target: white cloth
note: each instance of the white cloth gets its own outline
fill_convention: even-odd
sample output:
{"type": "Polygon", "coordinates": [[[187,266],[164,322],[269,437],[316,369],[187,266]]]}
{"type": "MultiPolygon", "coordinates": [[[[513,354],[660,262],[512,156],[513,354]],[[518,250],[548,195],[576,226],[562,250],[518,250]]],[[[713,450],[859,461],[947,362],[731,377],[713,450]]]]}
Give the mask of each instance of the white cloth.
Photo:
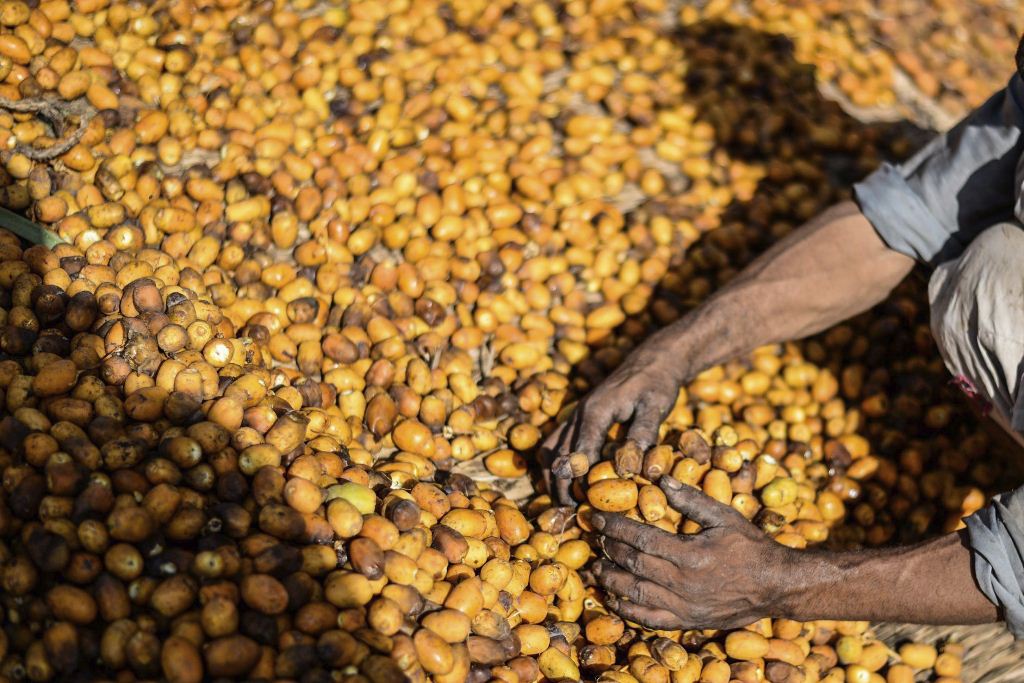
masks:
{"type": "MultiPolygon", "coordinates": [[[[1021,399],[1021,370],[1024,363],[1024,231],[1018,223],[1003,223],[987,229],[973,240],[960,256],[937,266],[929,284],[933,336],[948,368],[963,388],[990,407],[991,417],[1024,446],[1024,410],[1021,399]]],[[[981,591],[1000,608],[1008,628],[1016,638],[1024,638],[1024,491],[1023,487],[996,497],[991,504],[965,520],[972,552],[974,574],[981,591]]]]}
{"type": "Polygon", "coordinates": [[[1024,402],[1019,394],[1021,372],[1024,359],[1024,232],[1017,223],[1003,223],[987,229],[972,241],[962,255],[937,266],[929,283],[932,333],[947,367],[962,385],[989,403],[997,420],[1002,419],[1016,432],[1024,431],[1024,402]]]}

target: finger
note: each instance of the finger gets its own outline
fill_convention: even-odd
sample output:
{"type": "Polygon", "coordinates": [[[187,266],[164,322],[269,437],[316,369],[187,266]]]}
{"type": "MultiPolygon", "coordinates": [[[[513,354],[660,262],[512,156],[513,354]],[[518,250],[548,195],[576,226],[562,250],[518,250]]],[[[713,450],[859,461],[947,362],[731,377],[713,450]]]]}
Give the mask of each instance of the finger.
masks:
{"type": "Polygon", "coordinates": [[[596,577],[590,569],[578,569],[578,574],[582,582],[585,587],[593,587],[597,585],[596,577]]]}
{"type": "Polygon", "coordinates": [[[646,553],[670,561],[679,554],[681,537],[658,528],[631,520],[619,514],[612,514],[594,511],[591,515],[591,523],[598,532],[609,538],[620,541],[646,553]]]}
{"type": "Polygon", "coordinates": [[[568,506],[575,507],[579,504],[572,495],[571,490],[573,484],[571,479],[559,478],[555,478],[555,491],[560,504],[568,506]]]}
{"type": "Polygon", "coordinates": [[[634,603],[650,607],[663,608],[677,602],[677,597],[669,590],[651,581],[648,581],[618,567],[609,561],[599,561],[594,564],[593,571],[596,579],[603,589],[621,598],[625,598],[634,603]]]}
{"type": "Polygon", "coordinates": [[[627,433],[627,439],[635,441],[644,452],[657,442],[659,427],[664,417],[662,410],[648,405],[645,401],[641,401],[634,410],[632,422],[627,433]]]}
{"type": "Polygon", "coordinates": [[[556,427],[547,437],[541,445],[540,453],[541,459],[552,474],[559,477],[559,472],[562,468],[561,460],[569,453],[569,445],[572,441],[575,428],[575,423],[571,417],[568,422],[564,422],[556,427]]]}
{"type": "Polygon", "coordinates": [[[538,457],[541,463],[541,474],[547,491],[554,496],[554,478],[551,471],[552,462],[554,458],[553,452],[550,445],[556,442],[557,436],[562,427],[557,427],[554,431],[545,438],[538,450],[538,457]]]}
{"type": "Polygon", "coordinates": [[[585,475],[592,464],[591,458],[586,454],[572,451],[571,446],[576,440],[575,436],[578,432],[585,415],[583,405],[575,410],[567,421],[558,427],[552,435],[545,441],[543,448],[550,466],[550,471],[556,478],[569,479],[585,475]]]}
{"type": "Polygon", "coordinates": [[[546,468],[545,474],[550,473],[557,477],[562,475],[566,463],[562,462],[569,453],[569,446],[573,439],[575,425],[574,416],[567,421],[556,427],[545,439],[540,448],[540,456],[546,468]]]}
{"type": "Polygon", "coordinates": [[[552,458],[560,454],[568,452],[568,447],[573,438],[574,419],[571,417],[569,420],[557,426],[544,440],[541,445],[541,449],[542,454],[546,454],[552,458]]]}
{"type": "Polygon", "coordinates": [[[639,552],[632,546],[615,540],[604,539],[601,544],[607,556],[619,566],[636,575],[652,581],[666,587],[671,587],[669,583],[675,575],[675,566],[668,561],[643,552],[639,552]]]}
{"type": "Polygon", "coordinates": [[[675,509],[691,520],[696,522],[706,529],[724,525],[735,510],[710,497],[695,487],[683,484],[671,476],[665,475],[659,480],[659,484],[666,496],[668,503],[675,509]]]}
{"type": "Polygon", "coordinates": [[[674,630],[681,627],[681,622],[676,616],[667,610],[649,607],[630,602],[619,600],[613,596],[608,596],[605,601],[606,606],[625,620],[632,622],[653,630],[674,630]]]}
{"type": "Polygon", "coordinates": [[[614,470],[619,477],[626,478],[632,477],[639,473],[642,468],[644,456],[644,450],[637,442],[628,439],[625,443],[614,452],[614,470]]]}
{"type": "Polygon", "coordinates": [[[588,411],[584,405],[575,438],[574,450],[586,454],[591,464],[596,463],[600,458],[601,449],[605,441],[608,429],[615,418],[614,414],[605,408],[596,408],[588,411]]]}
{"type": "MultiPolygon", "coordinates": [[[[579,454],[569,453],[569,446],[573,438],[577,423],[577,418],[575,413],[568,421],[558,426],[544,441],[540,449],[541,458],[545,465],[542,471],[546,486],[548,491],[560,504],[575,507],[577,502],[572,495],[572,478],[577,475],[573,468],[579,454]]],[[[589,468],[589,462],[584,455],[582,457],[589,468]]]]}
{"type": "Polygon", "coordinates": [[[566,455],[560,455],[552,462],[551,471],[556,477],[567,480],[584,476],[589,471],[591,464],[589,456],[581,452],[574,451],[566,455]]]}

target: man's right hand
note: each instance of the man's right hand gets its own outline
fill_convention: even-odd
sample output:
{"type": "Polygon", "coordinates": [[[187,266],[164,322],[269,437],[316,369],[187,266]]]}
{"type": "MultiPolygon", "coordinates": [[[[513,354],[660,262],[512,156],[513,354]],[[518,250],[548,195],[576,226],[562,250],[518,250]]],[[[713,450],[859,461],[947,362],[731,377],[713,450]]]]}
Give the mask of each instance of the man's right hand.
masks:
{"type": "Polygon", "coordinates": [[[656,335],[630,353],[623,364],[580,402],[571,416],[545,440],[542,449],[551,474],[549,482],[561,503],[567,505],[573,504],[570,488],[573,476],[569,461],[571,453],[584,453],[591,466],[598,461],[609,428],[613,423],[630,421],[627,437],[645,450],[656,444],[659,426],[676,402],[683,375],[684,359],[674,356],[664,335],[656,335]]]}

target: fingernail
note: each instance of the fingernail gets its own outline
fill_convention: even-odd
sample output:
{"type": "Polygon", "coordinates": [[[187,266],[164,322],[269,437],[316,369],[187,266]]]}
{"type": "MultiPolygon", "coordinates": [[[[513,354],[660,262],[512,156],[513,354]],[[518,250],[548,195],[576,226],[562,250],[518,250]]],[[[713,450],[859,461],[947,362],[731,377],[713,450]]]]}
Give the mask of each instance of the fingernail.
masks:
{"type": "Polygon", "coordinates": [[[573,452],[569,457],[567,462],[573,478],[581,477],[587,474],[590,468],[590,459],[585,453],[577,452],[573,452]]]}
{"type": "Polygon", "coordinates": [[[591,564],[590,569],[591,573],[595,576],[599,576],[601,574],[603,562],[602,560],[597,560],[591,564]]]}
{"type": "Polygon", "coordinates": [[[593,527],[599,530],[604,528],[605,524],[605,521],[602,514],[598,512],[593,512],[591,515],[591,523],[593,527]]]}
{"type": "Polygon", "coordinates": [[[558,478],[563,479],[567,479],[571,478],[571,474],[569,471],[567,456],[560,456],[554,460],[551,466],[551,472],[558,478]]]}
{"type": "Polygon", "coordinates": [[[668,475],[663,475],[661,481],[664,485],[666,487],[672,490],[677,490],[681,488],[681,484],[679,481],[668,475]]]}

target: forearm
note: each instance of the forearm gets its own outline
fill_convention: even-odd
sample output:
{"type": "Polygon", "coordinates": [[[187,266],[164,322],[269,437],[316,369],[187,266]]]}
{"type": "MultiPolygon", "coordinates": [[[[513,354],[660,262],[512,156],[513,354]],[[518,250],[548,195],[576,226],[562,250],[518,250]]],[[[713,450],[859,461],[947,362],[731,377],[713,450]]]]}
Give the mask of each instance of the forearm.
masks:
{"type": "Polygon", "coordinates": [[[993,622],[999,619],[997,609],[977,587],[972,571],[972,556],[967,544],[966,532],[957,532],[918,545],[879,550],[843,553],[808,551],[791,553],[788,571],[778,577],[776,615],[801,621],[821,619],[891,621],[927,624],[961,624],[993,622]]]}
{"type": "Polygon", "coordinates": [[[705,368],[740,355],[762,345],[808,336],[861,312],[881,301],[913,269],[913,260],[889,249],[853,203],[845,202],[834,207],[787,236],[758,258],[701,306],[657,335],[654,342],[671,351],[674,357],[687,358],[686,367],[680,369],[681,380],[688,379],[705,368]]]}

